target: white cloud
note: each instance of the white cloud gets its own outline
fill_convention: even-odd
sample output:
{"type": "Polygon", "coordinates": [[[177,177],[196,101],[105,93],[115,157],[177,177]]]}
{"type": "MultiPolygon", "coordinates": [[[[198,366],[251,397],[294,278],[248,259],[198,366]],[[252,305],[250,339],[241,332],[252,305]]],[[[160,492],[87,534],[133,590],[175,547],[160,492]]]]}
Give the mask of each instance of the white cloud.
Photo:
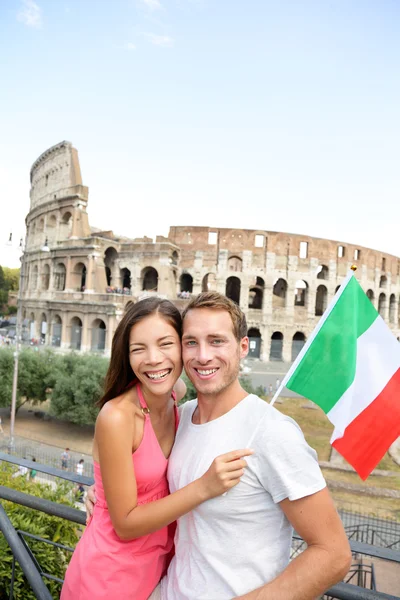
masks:
{"type": "Polygon", "coordinates": [[[154,45],[164,47],[172,47],[174,44],[174,40],[170,36],[164,35],[159,35],[151,33],[146,33],[144,34],[148,41],[154,45]]]}
{"type": "Polygon", "coordinates": [[[41,8],[32,0],[22,0],[22,4],[20,9],[17,15],[17,20],[23,23],[29,27],[38,28],[42,27],[42,19],[41,8]]]}
{"type": "Polygon", "coordinates": [[[161,9],[163,7],[162,6],[159,0],[141,0],[141,3],[147,7],[148,9],[152,10],[152,11],[161,9]]]}
{"type": "Polygon", "coordinates": [[[131,51],[136,49],[136,45],[131,42],[128,42],[124,44],[124,49],[131,51]]]}

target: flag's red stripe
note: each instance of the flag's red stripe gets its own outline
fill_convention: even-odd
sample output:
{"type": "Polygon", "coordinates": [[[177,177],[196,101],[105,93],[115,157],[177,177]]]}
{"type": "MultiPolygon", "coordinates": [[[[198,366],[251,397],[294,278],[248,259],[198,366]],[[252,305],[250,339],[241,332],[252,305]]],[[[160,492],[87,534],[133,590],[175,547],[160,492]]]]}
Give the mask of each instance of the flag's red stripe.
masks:
{"type": "Polygon", "coordinates": [[[390,446],[400,435],[400,368],[393,376],[379,395],[360,415],[347,426],[343,437],[334,441],[332,445],[357,471],[361,478],[365,480],[383,457],[390,446]]]}

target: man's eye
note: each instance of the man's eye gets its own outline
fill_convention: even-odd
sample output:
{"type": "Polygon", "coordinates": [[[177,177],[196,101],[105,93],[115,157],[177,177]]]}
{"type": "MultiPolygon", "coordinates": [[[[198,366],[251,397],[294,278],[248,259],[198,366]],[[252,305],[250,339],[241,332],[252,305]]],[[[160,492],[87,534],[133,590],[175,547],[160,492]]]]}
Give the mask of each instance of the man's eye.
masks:
{"type": "Polygon", "coordinates": [[[211,343],[215,344],[219,345],[219,344],[223,343],[223,340],[219,339],[216,339],[211,343]]]}
{"type": "Polygon", "coordinates": [[[197,343],[195,341],[191,340],[192,341],[187,341],[186,344],[188,346],[193,346],[197,343]]]}

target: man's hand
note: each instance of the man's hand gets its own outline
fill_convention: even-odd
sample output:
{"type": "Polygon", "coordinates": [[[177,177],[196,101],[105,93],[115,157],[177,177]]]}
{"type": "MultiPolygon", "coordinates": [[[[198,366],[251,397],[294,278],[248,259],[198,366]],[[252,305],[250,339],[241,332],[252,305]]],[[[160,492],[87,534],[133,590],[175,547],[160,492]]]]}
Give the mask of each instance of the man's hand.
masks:
{"type": "Polygon", "coordinates": [[[95,490],[95,486],[93,485],[88,488],[87,493],[85,500],[86,514],[86,524],[88,524],[93,515],[94,507],[94,506],[96,502],[95,490]]]}

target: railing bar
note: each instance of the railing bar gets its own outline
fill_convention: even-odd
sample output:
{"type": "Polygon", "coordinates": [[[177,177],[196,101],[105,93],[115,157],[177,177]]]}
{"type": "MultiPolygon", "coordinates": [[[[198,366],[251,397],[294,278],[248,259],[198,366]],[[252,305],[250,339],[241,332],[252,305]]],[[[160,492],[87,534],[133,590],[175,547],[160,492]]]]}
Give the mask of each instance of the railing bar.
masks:
{"type": "MultiPolygon", "coordinates": [[[[362,542],[358,542],[353,540],[349,540],[350,546],[353,553],[361,554],[374,557],[379,558],[390,561],[400,563],[400,552],[396,550],[389,548],[378,547],[362,542]]],[[[296,533],[292,538],[296,540],[302,540],[296,533]]]]}
{"type": "Polygon", "coordinates": [[[53,580],[59,583],[63,583],[64,581],[64,580],[51,575],[44,572],[42,572],[42,576],[47,578],[48,579],[53,580]]]}
{"type": "Polygon", "coordinates": [[[17,530],[17,532],[25,537],[28,537],[36,540],[40,542],[46,543],[53,546],[72,552],[74,551],[74,548],[69,547],[64,545],[42,537],[31,534],[22,530],[17,530]]]}
{"type": "Polygon", "coordinates": [[[38,600],[53,600],[53,599],[47,587],[43,581],[23,543],[12,525],[3,507],[0,504],[0,528],[5,538],[21,568],[31,587],[38,600]]]}
{"type": "Polygon", "coordinates": [[[14,585],[15,577],[15,569],[16,563],[14,554],[13,553],[12,570],[10,586],[10,593],[9,600],[12,600],[13,598],[14,585]]]}
{"type": "Polygon", "coordinates": [[[325,594],[339,600],[399,600],[398,596],[394,596],[372,590],[368,590],[351,584],[339,583],[325,592],[325,594]]]}
{"type": "Polygon", "coordinates": [[[43,512],[50,515],[55,516],[80,524],[84,525],[86,521],[86,516],[84,512],[80,510],[53,502],[48,500],[20,492],[4,486],[0,486],[0,498],[43,512]]]}

